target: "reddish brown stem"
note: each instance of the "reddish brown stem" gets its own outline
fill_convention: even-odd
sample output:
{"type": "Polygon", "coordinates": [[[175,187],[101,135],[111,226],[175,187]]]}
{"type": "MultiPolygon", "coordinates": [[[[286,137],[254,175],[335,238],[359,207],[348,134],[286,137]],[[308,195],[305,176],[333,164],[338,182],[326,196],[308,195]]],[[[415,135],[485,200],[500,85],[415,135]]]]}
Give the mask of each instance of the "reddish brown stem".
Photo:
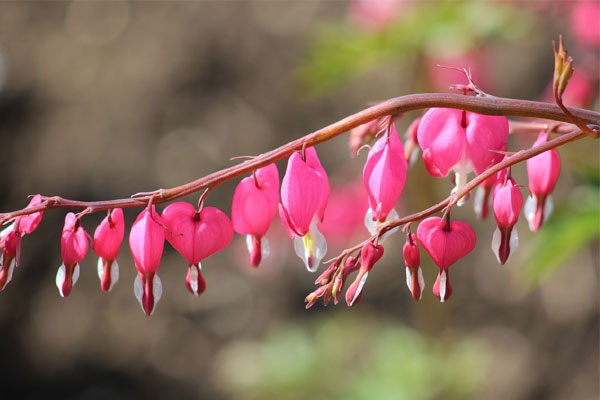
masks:
{"type": "MultiPolygon", "coordinates": [[[[96,212],[118,207],[127,208],[147,206],[150,201],[155,204],[165,203],[201,190],[213,188],[229,180],[249,173],[254,170],[285,158],[304,147],[310,147],[331,139],[355,127],[375,119],[388,115],[398,115],[409,111],[433,107],[442,107],[460,109],[488,115],[504,115],[542,118],[556,121],[571,122],[558,105],[548,103],[493,97],[478,97],[450,94],[431,93],[407,95],[391,99],[347,117],[335,123],[240,164],[227,168],[183,185],[168,189],[160,189],[140,197],[101,201],[85,202],[49,196],[41,205],[8,213],[0,214],[0,222],[4,222],[15,217],[56,208],[77,209],[89,209],[89,212],[96,212]]],[[[570,113],[584,123],[600,126],[600,113],[593,111],[570,107],[570,113]]]]}

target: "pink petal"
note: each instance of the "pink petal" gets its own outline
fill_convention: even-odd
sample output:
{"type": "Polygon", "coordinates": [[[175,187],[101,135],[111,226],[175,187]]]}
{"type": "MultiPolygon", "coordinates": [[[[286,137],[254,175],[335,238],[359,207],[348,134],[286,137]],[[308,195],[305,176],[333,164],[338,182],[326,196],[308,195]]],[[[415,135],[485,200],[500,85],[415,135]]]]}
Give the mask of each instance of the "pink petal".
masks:
{"type": "Polygon", "coordinates": [[[476,235],[472,228],[466,223],[462,221],[455,221],[451,222],[449,231],[445,231],[446,222],[438,217],[429,217],[420,223],[416,232],[423,247],[432,258],[439,268],[446,269],[474,249],[476,242],[476,235]]]}
{"type": "Polygon", "coordinates": [[[270,197],[264,192],[257,187],[253,177],[245,177],[238,185],[233,196],[232,207],[231,211],[233,227],[238,234],[249,235],[264,236],[269,228],[274,214],[271,214],[273,204],[276,213],[278,203],[273,203],[270,197]]]}
{"type": "Polygon", "coordinates": [[[470,159],[477,174],[481,174],[484,170],[500,161],[505,156],[492,150],[500,151],[505,149],[509,131],[507,118],[503,116],[489,116],[470,112],[466,112],[467,127],[466,129],[467,151],[467,157],[470,159]]]}
{"type": "Polygon", "coordinates": [[[84,259],[88,250],[88,241],[86,232],[79,223],[74,213],[68,213],[65,219],[65,223],[61,237],[61,257],[64,263],[67,267],[75,265],[84,259]]]}
{"type": "Polygon", "coordinates": [[[302,158],[299,152],[294,153],[289,159],[287,169],[281,187],[281,200],[285,215],[284,222],[288,227],[288,231],[298,232],[302,237],[308,232],[311,223],[317,213],[322,220],[329,193],[329,187],[327,177],[319,161],[313,148],[305,149],[306,163],[302,158]]]}
{"type": "MultiPolygon", "coordinates": [[[[529,188],[532,193],[538,196],[544,196],[549,194],[553,191],[559,175],[561,166],[560,158],[557,149],[551,149],[527,160],[527,169],[529,181],[529,188]]],[[[542,130],[532,147],[541,145],[547,142],[547,133],[542,130]]]]}
{"type": "Polygon", "coordinates": [[[145,275],[149,280],[154,275],[159,266],[163,251],[165,235],[164,230],[161,224],[161,218],[155,210],[155,206],[152,206],[152,216],[146,208],[141,212],[134,223],[131,229],[129,239],[129,243],[136,267],[140,273],[145,275]]]}
{"type": "Polygon", "coordinates": [[[121,208],[117,208],[110,211],[110,222],[108,216],[104,218],[100,224],[96,229],[94,234],[93,247],[94,250],[98,256],[106,260],[114,260],[118,257],[119,248],[123,239],[125,227],[123,212],[121,208]]]}
{"type": "Polygon", "coordinates": [[[264,192],[270,199],[270,210],[269,214],[272,220],[278,212],[279,196],[279,191],[280,187],[279,182],[279,173],[276,164],[271,164],[267,166],[256,170],[256,177],[260,190],[264,192]]]}
{"type": "Polygon", "coordinates": [[[428,166],[428,171],[438,177],[447,175],[450,169],[463,158],[465,142],[465,128],[461,127],[462,115],[462,110],[440,108],[432,108],[425,113],[420,122],[418,127],[417,136],[420,147],[423,149],[423,156],[424,160],[428,166]]]}
{"type": "Polygon", "coordinates": [[[394,127],[389,139],[385,136],[377,141],[375,145],[370,152],[363,170],[363,180],[368,193],[369,204],[372,210],[377,210],[375,217],[378,221],[385,221],[388,214],[394,206],[404,187],[406,176],[407,162],[404,153],[404,148],[394,127]]]}

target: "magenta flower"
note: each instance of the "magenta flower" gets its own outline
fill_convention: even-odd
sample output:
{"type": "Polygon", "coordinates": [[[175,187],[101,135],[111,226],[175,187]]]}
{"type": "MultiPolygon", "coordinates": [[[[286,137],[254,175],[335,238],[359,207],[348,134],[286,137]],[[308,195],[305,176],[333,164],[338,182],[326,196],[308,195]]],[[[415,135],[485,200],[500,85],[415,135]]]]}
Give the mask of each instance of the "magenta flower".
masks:
{"type": "Polygon", "coordinates": [[[360,301],[362,297],[362,291],[367,279],[369,273],[375,264],[384,254],[384,249],[382,245],[375,246],[372,242],[369,242],[363,246],[361,250],[362,265],[360,265],[358,274],[354,281],[348,288],[345,295],[345,299],[348,307],[351,307],[360,301]]]}
{"type": "Polygon", "coordinates": [[[378,224],[385,222],[389,215],[392,220],[399,217],[393,208],[404,187],[406,179],[407,161],[404,153],[404,149],[395,127],[392,123],[386,135],[377,141],[370,151],[363,170],[363,181],[368,193],[369,209],[365,217],[365,225],[371,234],[376,234],[378,224]]]}
{"type": "MultiPolygon", "coordinates": [[[[527,160],[527,168],[529,183],[529,189],[531,193],[525,203],[524,210],[524,214],[528,222],[531,231],[538,231],[551,214],[553,210],[553,203],[550,195],[553,191],[559,175],[561,164],[559,155],[557,149],[551,149],[527,160]]],[[[534,143],[532,147],[538,146],[547,142],[548,136],[548,132],[542,131],[534,143]]]]}
{"type": "Polygon", "coordinates": [[[493,234],[492,245],[492,249],[500,264],[504,265],[510,256],[518,248],[518,233],[516,228],[514,227],[518,220],[518,216],[523,206],[523,198],[521,193],[513,178],[510,175],[509,170],[503,170],[498,173],[498,181],[495,185],[493,199],[493,208],[496,221],[498,226],[493,234]]]}
{"type": "Polygon", "coordinates": [[[15,266],[18,262],[19,249],[21,240],[21,236],[15,228],[13,223],[8,228],[4,230],[0,236],[0,291],[4,289],[8,283],[12,280],[13,271],[15,266]]]}
{"type": "Polygon", "coordinates": [[[286,173],[281,184],[281,203],[279,209],[280,215],[287,229],[290,236],[294,238],[294,246],[296,254],[303,260],[308,270],[312,272],[316,271],[327,250],[327,246],[325,238],[317,228],[317,220],[323,221],[324,214],[329,194],[329,185],[327,176],[317,156],[315,149],[311,147],[305,149],[305,159],[299,151],[289,157],[286,173]]]}
{"type": "Polygon", "coordinates": [[[452,287],[449,279],[448,270],[450,266],[473,250],[476,244],[476,235],[472,228],[466,223],[462,221],[452,221],[449,225],[444,219],[437,217],[429,217],[421,222],[418,227],[417,232],[418,237],[423,247],[431,257],[440,270],[433,288],[434,295],[443,302],[451,296],[452,292],[452,287]]]}
{"type": "Polygon", "coordinates": [[[88,235],[81,225],[80,220],[74,213],[68,213],[65,218],[65,222],[61,237],[61,256],[63,263],[59,268],[56,277],[56,284],[62,297],[67,297],[71,292],[72,288],[76,283],[79,277],[80,271],[79,263],[85,258],[88,250],[88,235]]]}
{"type": "Polygon", "coordinates": [[[161,218],[156,211],[153,204],[150,211],[147,207],[140,213],[132,226],[129,237],[129,244],[130,248],[138,274],[134,282],[134,293],[141,305],[144,312],[149,316],[153,313],[156,303],[160,300],[162,293],[162,283],[156,272],[159,266],[163,251],[165,235],[162,223],[161,218]]]}
{"type": "Polygon", "coordinates": [[[167,229],[166,238],[169,242],[189,263],[188,273],[186,277],[186,286],[191,293],[198,296],[205,290],[206,284],[201,272],[201,261],[227,247],[233,238],[233,229],[230,219],[220,210],[213,207],[204,207],[199,211],[192,205],[186,202],[177,202],[169,205],[163,212],[162,221],[167,229]]]}
{"type": "Polygon", "coordinates": [[[273,219],[277,213],[279,200],[279,174],[275,164],[271,164],[255,171],[253,176],[244,178],[238,185],[233,196],[231,215],[234,230],[238,233],[246,236],[246,243],[251,256],[251,265],[257,268],[262,260],[269,255],[269,244],[265,236],[273,219]]]}
{"type": "Polygon", "coordinates": [[[119,278],[119,266],[116,260],[123,237],[125,228],[123,212],[121,208],[108,210],[108,215],[102,221],[95,231],[92,246],[98,257],[97,270],[101,283],[101,289],[105,292],[109,292],[112,288],[119,278]]]}
{"type": "Polygon", "coordinates": [[[420,264],[420,253],[417,235],[409,233],[407,237],[407,240],[403,247],[403,253],[406,266],[406,282],[414,300],[418,301],[421,299],[425,284],[420,264]]]}
{"type": "MultiPolygon", "coordinates": [[[[423,152],[423,159],[427,170],[433,177],[445,177],[452,169],[455,173],[456,191],[467,183],[467,174],[474,171],[476,174],[480,174],[492,165],[500,161],[503,155],[496,153],[505,149],[506,142],[508,135],[508,120],[502,116],[487,116],[461,110],[442,108],[432,108],[426,112],[418,126],[418,140],[423,152]]],[[[463,202],[464,196],[459,202],[460,206],[463,202]]]]}

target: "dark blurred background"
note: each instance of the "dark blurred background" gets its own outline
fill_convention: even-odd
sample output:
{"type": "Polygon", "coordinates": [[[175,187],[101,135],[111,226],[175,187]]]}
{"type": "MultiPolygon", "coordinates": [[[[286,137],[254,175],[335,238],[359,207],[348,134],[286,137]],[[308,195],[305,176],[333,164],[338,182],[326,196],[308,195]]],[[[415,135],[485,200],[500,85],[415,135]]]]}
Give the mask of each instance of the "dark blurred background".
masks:
{"type": "MultiPolygon", "coordinates": [[[[109,295],[100,291],[95,258],[91,249],[82,265],[81,277],[68,300],[61,298],[53,281],[60,262],[60,236],[65,210],[47,212],[38,230],[23,241],[21,266],[0,296],[0,389],[2,398],[136,399],[141,398],[227,399],[598,399],[599,363],[598,237],[600,228],[598,142],[585,139],[559,149],[563,167],[555,193],[556,212],[542,231],[533,236],[522,217],[518,224],[521,246],[505,266],[500,267],[490,249],[494,220],[476,221],[471,202],[452,214],[470,222],[478,234],[478,248],[451,268],[454,296],[443,305],[430,293],[437,269],[422,250],[426,288],[422,301],[415,304],[406,288],[401,233],[389,239],[385,255],[368,280],[362,301],[351,310],[342,305],[304,309],[304,297],[313,290],[315,276],[306,272],[277,218],[268,235],[273,253],[258,270],[250,268],[243,237],[236,236],[230,248],[202,262],[208,287],[199,299],[189,295],[184,286],[186,262],[167,245],[159,271],[165,288],[153,316],[146,318],[132,292],[135,269],[125,240],[120,253],[121,278],[109,295]]],[[[565,95],[567,105],[598,109],[599,2],[522,1],[423,2],[358,0],[354,1],[142,2],[1,2],[0,7],[0,211],[25,207],[28,195],[38,193],[82,200],[121,198],[137,192],[175,186],[236,163],[230,157],[259,154],[336,121],[377,101],[415,92],[440,91],[465,80],[460,73],[434,66],[470,67],[480,88],[499,96],[548,100],[553,64],[551,41],[562,33],[577,71],[565,95]]],[[[332,184],[327,232],[331,256],[368,236],[363,226],[364,194],[360,181],[365,154],[350,160],[346,134],[316,148],[332,184]]],[[[411,167],[398,210],[401,216],[421,210],[447,196],[451,181],[430,178],[420,161],[411,167]]],[[[206,202],[229,213],[235,180],[210,193],[206,202]]],[[[510,151],[530,146],[534,136],[509,139],[510,151]]],[[[91,235],[103,215],[86,216],[82,223],[91,235]]],[[[418,113],[409,113],[396,123],[402,134],[418,113]]],[[[518,183],[527,185],[524,164],[512,169],[518,183]]],[[[126,210],[128,228],[139,210],[126,210]]]]}

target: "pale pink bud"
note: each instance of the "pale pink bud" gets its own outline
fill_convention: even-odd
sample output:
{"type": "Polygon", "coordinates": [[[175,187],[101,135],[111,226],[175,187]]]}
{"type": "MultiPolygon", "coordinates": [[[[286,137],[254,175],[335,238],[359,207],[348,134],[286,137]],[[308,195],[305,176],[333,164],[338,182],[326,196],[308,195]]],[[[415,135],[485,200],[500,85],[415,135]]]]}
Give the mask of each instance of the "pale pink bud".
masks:
{"type": "Polygon", "coordinates": [[[436,217],[429,217],[420,223],[417,230],[417,234],[421,244],[436,264],[441,269],[433,288],[434,294],[443,302],[449,298],[452,292],[452,288],[449,281],[448,270],[450,266],[473,250],[476,244],[476,235],[472,228],[466,223],[462,221],[452,221],[449,225],[442,218],[436,217]]]}
{"type": "Polygon", "coordinates": [[[518,233],[514,225],[517,223],[519,215],[523,206],[523,198],[521,193],[513,178],[508,176],[507,170],[502,170],[498,175],[498,181],[494,189],[493,204],[494,215],[498,226],[494,233],[492,243],[492,248],[500,264],[504,265],[511,254],[515,251],[518,246],[518,233]]]}
{"type": "Polygon", "coordinates": [[[404,152],[404,147],[400,141],[395,126],[392,124],[388,133],[378,140],[369,152],[368,157],[363,170],[363,181],[368,193],[369,204],[371,211],[371,217],[373,221],[384,222],[393,208],[404,187],[406,176],[407,163],[404,152]]]}
{"type": "Polygon", "coordinates": [[[162,294],[162,284],[156,272],[159,266],[163,251],[165,235],[161,219],[153,204],[151,211],[146,208],[139,214],[131,229],[129,237],[129,244],[138,274],[134,283],[134,292],[144,311],[148,316],[152,314],[162,294]]]}
{"type": "MultiPolygon", "coordinates": [[[[551,195],[559,176],[561,164],[559,155],[557,149],[551,149],[527,160],[527,169],[529,181],[529,187],[531,194],[528,198],[525,204],[524,211],[525,216],[529,223],[530,230],[537,232],[550,215],[553,209],[551,195]]],[[[535,142],[532,147],[538,146],[547,142],[548,136],[548,132],[542,131],[535,142]]]]}
{"type": "Polygon", "coordinates": [[[65,218],[65,222],[61,237],[61,256],[63,263],[58,270],[56,278],[56,284],[62,297],[67,297],[71,292],[72,288],[78,280],[80,269],[79,263],[85,258],[88,250],[88,235],[81,225],[80,220],[74,213],[68,213],[65,218]]]}
{"type": "MultiPolygon", "coordinates": [[[[498,162],[503,156],[496,152],[504,150],[508,136],[508,120],[502,116],[487,116],[461,110],[441,108],[432,108],[425,113],[420,122],[417,133],[419,144],[423,151],[423,159],[427,170],[433,177],[445,177],[452,169],[455,173],[456,191],[467,183],[467,174],[474,171],[476,174],[480,174],[492,165],[498,162]]],[[[459,201],[460,206],[463,201],[459,201]]]]}
{"type": "Polygon", "coordinates": [[[382,245],[375,246],[372,242],[369,242],[363,246],[361,250],[362,265],[361,265],[357,276],[352,284],[348,288],[346,292],[345,299],[348,307],[351,307],[360,301],[362,297],[362,292],[369,273],[375,264],[384,254],[384,249],[382,245]]]}
{"type": "Polygon", "coordinates": [[[119,278],[119,266],[116,260],[124,235],[125,228],[123,212],[121,208],[108,210],[108,215],[102,221],[95,231],[92,246],[95,252],[99,256],[97,267],[98,273],[101,283],[101,289],[105,292],[110,291],[119,278]]]}
{"type": "Polygon", "coordinates": [[[258,267],[268,246],[264,237],[270,225],[278,210],[279,196],[279,174],[275,164],[271,164],[255,171],[254,175],[245,178],[238,184],[233,197],[231,214],[232,218],[233,228],[237,233],[249,236],[251,259],[252,266],[258,267]]]}
{"type": "Polygon", "coordinates": [[[294,237],[294,246],[296,253],[304,262],[308,270],[312,272],[316,271],[320,262],[326,253],[327,247],[325,239],[317,228],[317,220],[322,221],[329,194],[329,185],[326,173],[321,164],[313,147],[305,148],[305,157],[304,161],[300,152],[293,153],[289,158],[286,173],[281,184],[281,203],[279,209],[280,215],[288,231],[290,237],[294,237]]]}
{"type": "Polygon", "coordinates": [[[425,286],[423,275],[420,266],[420,251],[419,249],[417,235],[409,233],[406,242],[403,247],[403,253],[406,266],[406,282],[414,300],[419,301],[422,296],[423,290],[425,286]]]}
{"type": "Polygon", "coordinates": [[[204,207],[198,211],[194,206],[186,202],[175,202],[166,207],[162,215],[162,221],[167,229],[166,238],[169,242],[189,263],[188,274],[186,278],[186,286],[193,295],[200,295],[205,289],[205,282],[201,272],[201,261],[228,246],[233,238],[233,228],[230,220],[222,211],[214,207],[204,207]]]}

